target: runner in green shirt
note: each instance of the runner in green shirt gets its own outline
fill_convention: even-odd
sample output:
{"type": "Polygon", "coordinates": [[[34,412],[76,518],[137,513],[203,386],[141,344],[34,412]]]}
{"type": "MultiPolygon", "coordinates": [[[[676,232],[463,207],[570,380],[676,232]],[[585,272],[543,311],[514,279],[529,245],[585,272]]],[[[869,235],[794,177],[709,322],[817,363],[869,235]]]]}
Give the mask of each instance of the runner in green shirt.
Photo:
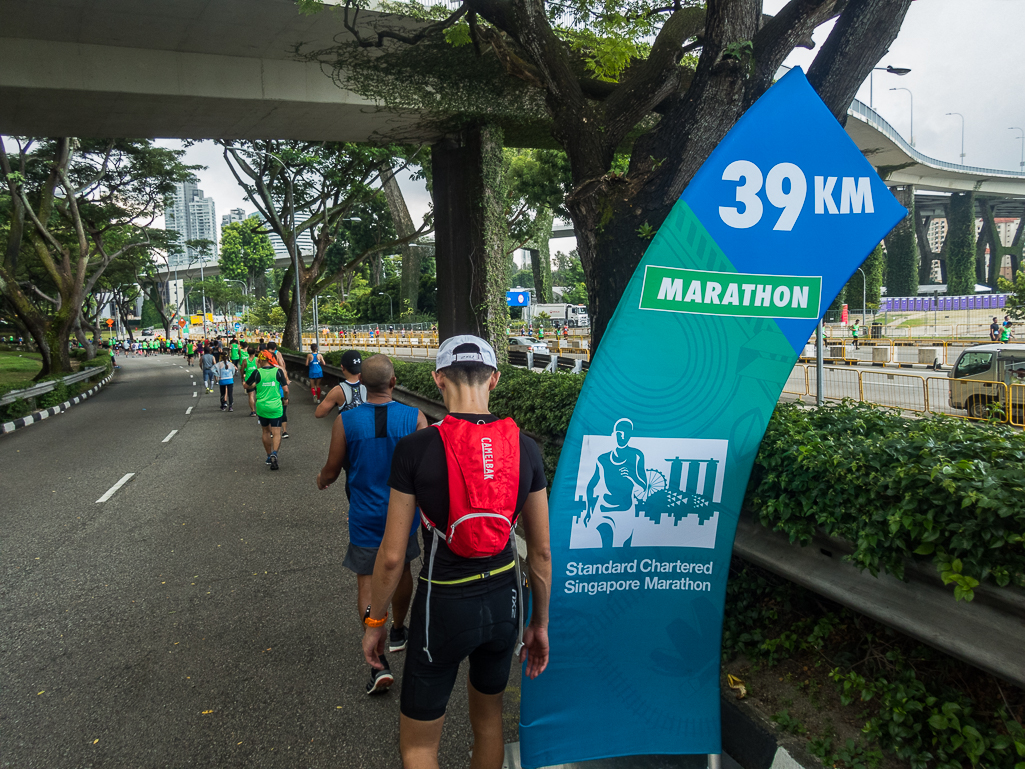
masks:
{"type": "Polygon", "coordinates": [[[193,366],[193,362],[195,351],[195,347],[194,343],[189,339],[185,346],[186,355],[188,364],[190,367],[193,366]]]}
{"type": "MultiPolygon", "coordinates": [[[[244,364],[241,368],[243,373],[243,382],[246,382],[258,368],[257,361],[257,351],[255,347],[250,347],[248,351],[244,350],[241,351],[244,356],[244,364]]],[[[249,391],[248,397],[251,412],[249,416],[253,417],[257,416],[255,409],[255,391],[249,391]]]]}
{"type": "Polygon", "coordinates": [[[277,365],[276,357],[268,350],[259,355],[257,370],[246,379],[245,385],[247,392],[255,392],[255,410],[262,429],[262,442],[267,453],[266,464],[273,470],[278,470],[278,452],[281,440],[281,427],[288,391],[288,383],[284,373],[277,365]]]}
{"type": "Polygon", "coordinates": [[[855,319],[854,324],[849,327],[852,334],[853,344],[854,348],[857,349],[859,348],[859,340],[861,329],[860,323],[860,319],[855,319]]]}

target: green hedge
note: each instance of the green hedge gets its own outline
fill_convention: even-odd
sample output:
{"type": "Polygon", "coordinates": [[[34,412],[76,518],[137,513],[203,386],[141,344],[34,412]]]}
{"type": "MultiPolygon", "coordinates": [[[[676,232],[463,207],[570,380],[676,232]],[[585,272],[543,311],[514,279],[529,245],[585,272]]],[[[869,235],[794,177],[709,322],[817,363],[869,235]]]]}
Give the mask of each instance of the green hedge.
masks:
{"type": "Polygon", "coordinates": [[[1025,434],[1006,426],[948,418],[907,419],[889,410],[862,404],[844,404],[813,409],[781,404],[776,410],[763,440],[746,500],[764,525],[787,534],[792,541],[807,545],[817,528],[855,545],[850,558],[859,567],[903,577],[905,559],[932,561],[947,583],[954,583],[956,598],[972,599],[972,588],[987,578],[999,585],[1025,586],[1025,473],[1025,434]]]}

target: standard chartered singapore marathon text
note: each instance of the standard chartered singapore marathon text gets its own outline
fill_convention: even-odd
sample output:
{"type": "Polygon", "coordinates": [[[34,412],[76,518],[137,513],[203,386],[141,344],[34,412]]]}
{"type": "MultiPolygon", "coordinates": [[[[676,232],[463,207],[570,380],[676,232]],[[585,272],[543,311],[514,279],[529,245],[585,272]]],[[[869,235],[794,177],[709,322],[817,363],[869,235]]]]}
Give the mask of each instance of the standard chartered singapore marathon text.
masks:
{"type": "Polygon", "coordinates": [[[590,595],[642,589],[649,590],[673,590],[707,592],[711,590],[711,582],[676,576],[682,574],[712,574],[712,562],[696,563],[677,561],[664,562],[651,559],[644,559],[628,562],[608,562],[600,564],[588,564],[577,562],[567,563],[566,576],[595,576],[599,578],[586,580],[572,579],[566,581],[564,589],[567,594],[585,593],[590,595]],[[602,579],[607,575],[631,575],[639,572],[645,575],[643,579],[626,577],[615,579],[602,579]]]}

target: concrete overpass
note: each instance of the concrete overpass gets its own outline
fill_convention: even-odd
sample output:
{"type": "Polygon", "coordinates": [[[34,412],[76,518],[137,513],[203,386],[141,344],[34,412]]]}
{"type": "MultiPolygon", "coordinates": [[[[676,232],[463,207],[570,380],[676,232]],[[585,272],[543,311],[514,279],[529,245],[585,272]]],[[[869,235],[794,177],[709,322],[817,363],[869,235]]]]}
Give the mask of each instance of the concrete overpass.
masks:
{"type": "Polygon", "coordinates": [[[410,130],[418,116],[385,113],[363,98],[339,87],[316,65],[295,60],[293,46],[300,41],[325,48],[344,28],[332,12],[303,17],[291,0],[0,0],[0,133],[19,135],[255,139],[262,138],[363,141],[382,133],[410,130]]]}
{"type": "Polygon", "coordinates": [[[915,185],[916,190],[945,193],[973,191],[995,197],[1025,198],[1025,172],[996,170],[956,164],[931,158],[917,151],[881,116],[862,102],[855,100],[848,111],[847,132],[884,179],[889,186],[915,185]]]}

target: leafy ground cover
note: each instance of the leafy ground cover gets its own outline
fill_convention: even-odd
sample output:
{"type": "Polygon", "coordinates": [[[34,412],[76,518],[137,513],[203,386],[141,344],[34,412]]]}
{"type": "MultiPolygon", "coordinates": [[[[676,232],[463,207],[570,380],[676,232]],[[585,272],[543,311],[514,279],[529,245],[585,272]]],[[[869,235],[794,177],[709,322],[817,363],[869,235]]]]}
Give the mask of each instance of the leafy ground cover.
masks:
{"type": "Polygon", "coordinates": [[[742,680],[746,695],[785,731],[805,739],[809,750],[828,766],[852,769],[907,767],[914,769],[949,769],[973,767],[992,769],[1025,769],[1025,692],[964,664],[737,558],[733,559],[727,591],[723,640],[723,687],[729,674],[742,680]]]}

